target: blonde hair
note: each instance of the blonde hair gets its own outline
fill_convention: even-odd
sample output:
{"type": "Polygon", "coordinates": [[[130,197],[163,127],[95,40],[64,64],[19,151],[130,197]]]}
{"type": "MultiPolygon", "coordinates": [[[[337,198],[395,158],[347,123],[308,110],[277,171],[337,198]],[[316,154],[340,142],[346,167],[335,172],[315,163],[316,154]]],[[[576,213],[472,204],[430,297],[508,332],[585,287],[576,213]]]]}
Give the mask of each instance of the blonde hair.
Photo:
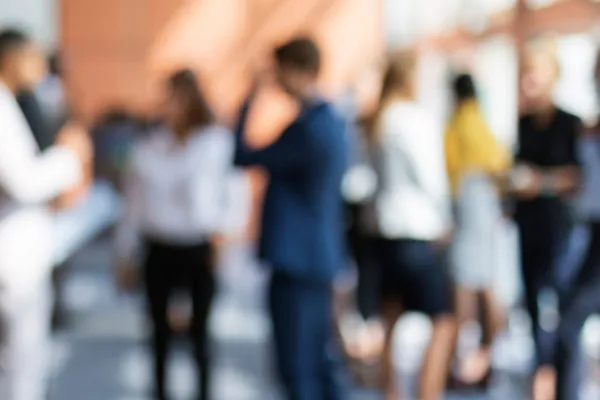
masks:
{"type": "Polygon", "coordinates": [[[415,52],[411,51],[401,51],[393,54],[388,58],[383,77],[378,104],[375,111],[371,117],[367,119],[365,131],[368,141],[372,143],[376,141],[379,131],[379,125],[382,113],[391,102],[400,97],[411,99],[415,97],[414,88],[414,74],[417,67],[418,58],[415,52]]]}
{"type": "Polygon", "coordinates": [[[532,60],[536,60],[541,58],[546,60],[552,64],[555,70],[556,76],[558,79],[561,69],[558,53],[558,39],[555,35],[547,34],[532,39],[525,44],[522,61],[523,65],[532,60]]]}

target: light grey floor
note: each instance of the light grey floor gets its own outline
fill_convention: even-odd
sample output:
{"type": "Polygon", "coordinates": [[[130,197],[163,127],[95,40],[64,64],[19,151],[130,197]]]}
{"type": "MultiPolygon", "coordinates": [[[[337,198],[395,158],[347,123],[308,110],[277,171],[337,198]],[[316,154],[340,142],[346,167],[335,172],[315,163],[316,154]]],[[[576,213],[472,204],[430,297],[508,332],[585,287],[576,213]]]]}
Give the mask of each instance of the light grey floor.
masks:
{"type": "MultiPolygon", "coordinates": [[[[107,242],[99,241],[80,254],[74,261],[74,266],[67,278],[65,297],[67,305],[74,317],[72,327],[57,336],[54,353],[52,400],[150,400],[148,393],[151,383],[149,371],[149,356],[144,345],[144,324],[140,298],[120,294],[115,291],[110,273],[110,258],[107,242]]],[[[267,400],[277,398],[270,366],[269,330],[262,303],[263,272],[254,266],[243,251],[235,251],[228,255],[221,270],[220,295],[213,313],[212,325],[217,361],[214,388],[214,400],[267,400]]],[[[531,354],[531,344],[521,321],[516,317],[510,334],[506,334],[497,347],[495,363],[500,369],[491,395],[449,395],[448,399],[524,399],[525,375],[531,354]]],[[[401,322],[397,330],[397,358],[407,378],[419,363],[420,352],[427,339],[428,324],[418,316],[413,316],[401,322]]],[[[170,383],[174,399],[191,399],[194,391],[192,362],[187,355],[184,344],[178,346],[172,357],[170,383]]],[[[352,400],[367,400],[380,398],[375,394],[355,389],[352,400]]]]}

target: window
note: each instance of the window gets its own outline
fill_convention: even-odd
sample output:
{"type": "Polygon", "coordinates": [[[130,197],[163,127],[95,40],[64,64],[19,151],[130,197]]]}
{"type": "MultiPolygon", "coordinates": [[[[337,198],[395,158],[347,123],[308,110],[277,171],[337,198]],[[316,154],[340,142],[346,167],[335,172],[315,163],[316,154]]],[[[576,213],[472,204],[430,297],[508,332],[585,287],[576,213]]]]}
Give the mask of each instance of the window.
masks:
{"type": "Polygon", "coordinates": [[[529,7],[534,8],[543,8],[551,5],[556,2],[561,0],[527,0],[527,3],[529,7]]]}
{"type": "Polygon", "coordinates": [[[508,145],[513,145],[516,137],[517,107],[518,76],[517,59],[514,46],[510,39],[503,37],[498,37],[485,42],[477,47],[475,59],[474,74],[477,80],[480,100],[490,126],[495,135],[504,143],[508,145]]]}
{"type": "Polygon", "coordinates": [[[565,36],[559,39],[558,52],[561,65],[561,75],[556,89],[555,96],[557,103],[564,108],[588,121],[592,120],[596,117],[597,107],[597,103],[593,73],[596,60],[596,45],[593,39],[587,35],[583,34],[565,36]]]}

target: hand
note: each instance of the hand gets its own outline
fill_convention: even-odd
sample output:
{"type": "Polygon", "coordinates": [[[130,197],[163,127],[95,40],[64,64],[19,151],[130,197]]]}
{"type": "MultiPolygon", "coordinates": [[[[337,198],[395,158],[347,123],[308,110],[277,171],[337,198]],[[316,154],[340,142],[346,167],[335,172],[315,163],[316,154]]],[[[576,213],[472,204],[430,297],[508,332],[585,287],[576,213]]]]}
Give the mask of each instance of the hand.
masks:
{"type": "Polygon", "coordinates": [[[499,172],[491,173],[489,176],[492,181],[501,193],[505,193],[505,192],[509,191],[510,182],[509,180],[509,176],[507,172],[503,171],[504,172],[499,172]]]}
{"type": "Polygon", "coordinates": [[[577,189],[579,182],[579,171],[575,168],[565,167],[567,168],[560,168],[552,172],[552,178],[555,191],[562,194],[571,192],[577,189]]]}
{"type": "Polygon", "coordinates": [[[80,125],[73,122],[70,122],[62,128],[57,137],[57,145],[65,147],[74,152],[80,159],[84,166],[91,164],[93,156],[93,147],[91,139],[88,133],[83,126],[80,125]]]}
{"type": "Polygon", "coordinates": [[[539,196],[541,192],[541,185],[542,181],[541,177],[541,173],[536,167],[521,164],[516,166],[511,173],[510,181],[509,186],[510,184],[512,194],[520,198],[528,200],[533,199],[539,196]]]}
{"type": "Polygon", "coordinates": [[[127,292],[131,291],[135,289],[138,283],[139,279],[137,268],[131,263],[125,262],[119,262],[115,269],[115,275],[116,281],[118,288],[122,291],[127,292]]]}
{"type": "Polygon", "coordinates": [[[211,249],[211,253],[209,262],[214,269],[218,266],[223,248],[227,245],[227,238],[222,234],[215,234],[210,237],[209,241],[211,249]]]}
{"type": "Polygon", "coordinates": [[[57,145],[67,148],[73,152],[80,160],[83,176],[81,182],[75,186],[70,188],[59,197],[56,200],[53,205],[55,209],[62,209],[67,208],[77,203],[87,191],[93,178],[93,148],[92,141],[84,127],[74,123],[69,123],[63,127],[57,138],[57,145]]]}
{"type": "Polygon", "coordinates": [[[437,240],[435,242],[435,247],[439,249],[444,249],[448,247],[452,243],[453,233],[453,229],[449,229],[444,235],[437,240]]]}
{"type": "Polygon", "coordinates": [[[262,63],[257,63],[256,67],[254,68],[252,85],[253,91],[257,91],[261,88],[272,83],[273,81],[273,73],[272,68],[269,64],[265,62],[260,62],[262,63]]]}

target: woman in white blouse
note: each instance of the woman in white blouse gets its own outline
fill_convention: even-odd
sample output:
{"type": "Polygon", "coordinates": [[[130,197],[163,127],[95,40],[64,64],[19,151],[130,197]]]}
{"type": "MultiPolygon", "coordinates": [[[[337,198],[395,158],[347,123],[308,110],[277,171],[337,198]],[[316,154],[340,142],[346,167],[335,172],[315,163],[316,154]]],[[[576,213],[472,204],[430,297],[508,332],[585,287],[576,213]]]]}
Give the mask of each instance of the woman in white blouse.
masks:
{"type": "Polygon", "coordinates": [[[415,102],[415,79],[416,57],[411,53],[403,53],[391,58],[384,78],[380,102],[372,122],[367,130],[372,162],[378,179],[378,186],[365,222],[377,239],[379,263],[382,268],[382,313],[386,334],[384,357],[385,399],[395,400],[400,397],[395,382],[392,357],[393,328],[404,309],[420,311],[429,316],[433,324],[432,336],[424,359],[416,398],[423,400],[441,400],[448,371],[456,333],[456,325],[452,310],[451,287],[441,264],[439,245],[446,240],[450,227],[450,203],[443,147],[443,129],[436,119],[415,102]]]}
{"type": "Polygon", "coordinates": [[[183,287],[189,290],[194,305],[190,333],[195,349],[198,372],[199,399],[206,400],[209,396],[211,362],[209,352],[207,323],[215,288],[214,266],[215,262],[215,244],[225,229],[225,192],[233,155],[233,138],[230,132],[215,124],[214,118],[197,84],[194,74],[189,71],[179,71],[168,80],[165,107],[165,127],[138,144],[134,151],[124,187],[125,197],[125,213],[116,238],[119,273],[122,278],[129,276],[133,264],[141,260],[152,327],[152,344],[154,353],[157,399],[167,399],[165,376],[167,352],[171,334],[167,314],[168,304],[175,290],[183,287]]]}

